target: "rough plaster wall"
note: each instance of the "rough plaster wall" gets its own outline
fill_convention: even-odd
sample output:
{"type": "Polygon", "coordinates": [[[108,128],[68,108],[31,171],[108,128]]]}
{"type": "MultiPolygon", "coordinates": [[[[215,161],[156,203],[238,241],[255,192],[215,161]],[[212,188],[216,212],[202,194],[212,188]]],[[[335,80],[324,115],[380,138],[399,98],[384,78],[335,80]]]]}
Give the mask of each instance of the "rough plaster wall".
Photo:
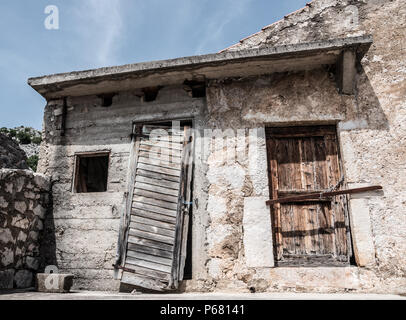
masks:
{"type": "Polygon", "coordinates": [[[95,290],[117,290],[120,282],[113,279],[113,265],[115,261],[119,224],[123,208],[124,193],[127,192],[127,178],[132,120],[144,120],[159,119],[197,113],[203,104],[203,99],[193,99],[180,87],[163,87],[155,101],[147,103],[142,101],[139,92],[123,92],[115,96],[111,107],[101,107],[101,99],[95,96],[88,96],[68,99],[65,136],[61,137],[60,132],[62,120],[62,100],[48,101],[45,112],[44,141],[41,146],[39,168],[41,172],[51,177],[53,198],[53,215],[49,216],[46,222],[46,236],[44,240],[43,253],[46,258],[46,265],[56,265],[60,272],[69,272],[75,275],[74,287],[95,290]],[[106,193],[85,193],[79,194],[72,192],[75,160],[75,152],[110,151],[110,159],[108,181],[108,189],[106,193]]]}
{"type": "Polygon", "coordinates": [[[39,242],[44,224],[43,224],[49,204],[49,179],[43,175],[34,173],[28,170],[0,169],[0,289],[25,288],[33,286],[34,275],[38,270],[40,266],[40,251],[39,242]]]}
{"type": "MultiPolygon", "coordinates": [[[[376,254],[376,263],[367,269],[359,270],[358,278],[362,280],[357,289],[397,292],[404,292],[406,287],[405,273],[406,231],[405,209],[406,143],[405,137],[406,99],[405,71],[406,5],[405,1],[312,1],[311,5],[290,15],[281,21],[266,28],[261,32],[228,49],[232,50],[310,41],[364,34],[373,34],[374,44],[358,66],[357,91],[354,97],[340,96],[336,93],[333,82],[329,80],[327,72],[316,72],[287,75],[275,75],[254,81],[247,85],[243,82],[211,87],[209,91],[208,107],[214,115],[212,124],[225,127],[230,120],[231,126],[242,118],[248,127],[267,122],[273,123],[277,122],[339,120],[339,130],[346,180],[350,185],[363,184],[381,184],[384,188],[383,194],[367,195],[363,197],[371,218],[371,225],[376,254]],[[268,83],[262,89],[260,82],[268,83]]],[[[272,273],[285,274],[277,268],[272,273]]]]}
{"type": "Polygon", "coordinates": [[[374,43],[370,50],[361,63],[361,70],[358,80],[357,107],[364,113],[370,113],[365,124],[348,131],[342,133],[341,137],[343,145],[348,145],[352,152],[344,159],[347,169],[348,182],[381,184],[384,188],[384,195],[380,197],[370,197],[369,203],[372,226],[372,231],[376,248],[376,258],[378,273],[381,278],[396,278],[390,285],[406,288],[406,217],[406,195],[405,191],[406,183],[406,75],[405,45],[406,35],[406,3],[402,1],[369,1],[364,5],[360,6],[360,19],[363,29],[374,35],[374,43]],[[378,107],[381,111],[381,115],[374,112],[378,107]]]}
{"type": "MultiPolygon", "coordinates": [[[[212,281],[212,290],[228,290],[247,291],[253,287],[258,291],[286,289],[294,286],[290,281],[275,283],[271,277],[283,278],[286,268],[278,268],[276,272],[269,268],[254,268],[265,263],[260,254],[254,260],[244,255],[252,249],[244,249],[244,227],[256,228],[253,224],[244,224],[244,203],[246,198],[257,197],[269,198],[265,139],[263,127],[265,123],[281,123],[294,122],[299,123],[315,121],[333,122],[346,119],[348,114],[357,114],[354,104],[348,103],[349,98],[338,94],[333,77],[326,70],[320,69],[306,72],[279,74],[257,78],[228,81],[213,81],[208,85],[207,98],[208,117],[206,124],[215,133],[216,128],[222,130],[225,137],[224,145],[218,142],[222,140],[213,137],[207,160],[208,169],[207,176],[209,181],[207,210],[210,216],[206,248],[208,255],[208,276],[212,281]],[[277,274],[272,277],[272,272],[277,274]]],[[[308,276],[308,284],[312,283],[311,276],[308,276]]]]}

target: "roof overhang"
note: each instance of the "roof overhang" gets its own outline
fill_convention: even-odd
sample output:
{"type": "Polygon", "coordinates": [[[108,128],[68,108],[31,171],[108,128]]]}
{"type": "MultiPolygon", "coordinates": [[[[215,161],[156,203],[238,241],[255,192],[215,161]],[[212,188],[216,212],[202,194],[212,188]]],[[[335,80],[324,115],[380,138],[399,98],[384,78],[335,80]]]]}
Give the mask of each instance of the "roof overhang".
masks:
{"type": "Polygon", "coordinates": [[[243,77],[291,71],[299,71],[315,69],[323,65],[330,65],[343,63],[343,52],[351,52],[360,59],[367,52],[372,42],[372,36],[363,36],[340,39],[336,39],[307,43],[225,52],[165,60],[147,62],[75,72],[56,74],[28,79],[28,84],[47,99],[54,99],[66,96],[78,96],[131,90],[139,88],[161,85],[168,85],[181,83],[185,80],[194,80],[217,79],[233,77],[243,77]]]}

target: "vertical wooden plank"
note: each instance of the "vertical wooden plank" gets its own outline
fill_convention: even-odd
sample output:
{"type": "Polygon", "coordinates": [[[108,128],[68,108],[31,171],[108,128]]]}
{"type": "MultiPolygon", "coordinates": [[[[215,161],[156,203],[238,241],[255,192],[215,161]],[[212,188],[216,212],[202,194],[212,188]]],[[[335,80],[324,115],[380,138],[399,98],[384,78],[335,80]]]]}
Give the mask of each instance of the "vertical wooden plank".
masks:
{"type": "MultiPolygon", "coordinates": [[[[303,183],[302,188],[307,191],[312,191],[316,189],[315,184],[315,179],[314,150],[314,139],[310,138],[302,137],[302,149],[301,153],[302,171],[302,179],[303,183]]],[[[305,237],[304,242],[305,248],[307,248],[303,251],[309,254],[317,252],[320,244],[319,233],[313,232],[317,227],[318,223],[317,210],[317,204],[302,204],[303,208],[302,213],[304,216],[304,229],[309,232],[305,237]]]]}
{"type": "MultiPolygon", "coordinates": [[[[278,182],[279,178],[278,176],[277,155],[280,151],[276,139],[269,138],[267,141],[268,167],[268,174],[270,182],[270,192],[272,199],[278,199],[278,188],[279,190],[278,182]]],[[[273,226],[274,233],[274,237],[275,259],[279,261],[282,257],[283,252],[282,249],[282,241],[281,214],[281,206],[279,203],[270,207],[271,211],[273,226]]]]}
{"type": "Polygon", "coordinates": [[[181,258],[182,240],[182,236],[184,228],[184,202],[183,204],[185,194],[187,173],[185,171],[185,164],[188,159],[186,144],[187,144],[186,133],[187,128],[185,125],[184,130],[183,143],[182,156],[181,158],[182,168],[180,176],[180,184],[178,200],[177,219],[176,221],[175,238],[173,256],[173,262],[171,275],[171,279],[169,284],[171,288],[175,289],[178,287],[180,279],[179,278],[180,274],[181,258]]]}
{"type": "MultiPolygon", "coordinates": [[[[339,256],[348,255],[347,236],[347,230],[348,226],[346,216],[346,212],[344,204],[346,200],[346,196],[338,196],[333,198],[332,207],[332,224],[335,230],[334,236],[335,248],[336,255],[339,256]]],[[[329,182],[331,186],[335,186],[341,178],[341,173],[338,154],[338,143],[336,136],[330,135],[325,135],[325,141],[326,147],[328,160],[330,181],[329,182]]]]}
{"type": "Polygon", "coordinates": [[[181,247],[180,254],[179,280],[183,280],[184,275],[185,261],[186,263],[187,246],[188,232],[191,207],[192,197],[192,189],[194,150],[194,137],[193,132],[190,127],[186,127],[185,132],[186,135],[185,140],[187,144],[185,146],[186,152],[185,161],[184,165],[186,174],[186,179],[184,201],[185,201],[184,210],[184,216],[181,247]],[[190,133],[187,132],[190,131],[190,133]]]}
{"type": "MultiPolygon", "coordinates": [[[[124,210],[120,224],[118,246],[118,250],[115,265],[119,265],[124,267],[125,263],[126,254],[128,239],[129,228],[131,217],[131,210],[136,173],[137,163],[140,136],[133,136],[131,143],[129,162],[128,168],[127,187],[128,192],[126,196],[124,210]]],[[[133,124],[133,133],[137,131],[137,127],[133,124]]]]}

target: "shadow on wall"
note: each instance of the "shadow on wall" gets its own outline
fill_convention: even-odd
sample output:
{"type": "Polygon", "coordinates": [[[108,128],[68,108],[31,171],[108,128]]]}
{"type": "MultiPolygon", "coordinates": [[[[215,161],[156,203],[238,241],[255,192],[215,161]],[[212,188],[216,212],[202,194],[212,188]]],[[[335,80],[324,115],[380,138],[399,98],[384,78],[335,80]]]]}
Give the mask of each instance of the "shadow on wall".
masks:
{"type": "Polygon", "coordinates": [[[341,124],[340,129],[344,131],[365,129],[372,130],[389,131],[389,122],[382,108],[381,104],[369,79],[361,63],[358,63],[357,67],[358,71],[356,82],[357,83],[354,97],[355,105],[352,111],[347,109],[346,119],[350,119],[341,124]]]}
{"type": "MultiPolygon", "coordinates": [[[[53,201],[52,192],[50,194],[50,202],[47,214],[44,223],[44,228],[40,245],[40,250],[41,262],[39,270],[40,274],[44,272],[48,266],[54,266],[58,267],[57,263],[56,254],[56,249],[55,226],[53,212],[53,201]]],[[[52,184],[50,189],[52,190],[52,184]]]]}

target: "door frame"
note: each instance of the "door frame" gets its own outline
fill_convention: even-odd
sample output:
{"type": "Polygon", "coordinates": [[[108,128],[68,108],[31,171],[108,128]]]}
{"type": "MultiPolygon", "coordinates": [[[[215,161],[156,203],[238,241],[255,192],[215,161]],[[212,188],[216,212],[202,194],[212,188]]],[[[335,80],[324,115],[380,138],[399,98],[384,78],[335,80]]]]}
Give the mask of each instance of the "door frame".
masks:
{"type": "MultiPolygon", "coordinates": [[[[292,138],[299,137],[324,136],[328,134],[334,134],[336,143],[339,172],[344,178],[341,185],[346,187],[346,182],[343,167],[341,152],[341,146],[339,136],[337,123],[312,123],[304,124],[302,123],[293,125],[285,123],[279,125],[265,124],[265,132],[267,156],[267,166],[269,193],[272,199],[278,198],[278,189],[273,187],[278,185],[277,176],[274,172],[277,166],[274,162],[276,162],[276,160],[271,159],[271,154],[269,148],[269,130],[281,131],[280,138],[292,136],[292,138]],[[308,132],[312,130],[316,131],[312,134],[308,132]],[[296,134],[294,133],[295,129],[298,130],[296,134]],[[328,132],[323,133],[325,128],[328,132]]],[[[273,249],[274,258],[276,267],[281,266],[302,266],[306,267],[323,266],[329,267],[334,266],[347,266],[354,263],[353,259],[354,255],[351,233],[350,215],[349,208],[349,199],[346,195],[342,197],[345,223],[348,261],[349,262],[344,264],[340,263],[330,263],[320,264],[316,263],[302,264],[294,264],[287,262],[281,262],[278,258],[278,246],[281,242],[281,240],[278,236],[277,230],[276,219],[277,210],[280,210],[281,203],[277,203],[270,206],[271,222],[272,225],[273,249]]],[[[276,134],[276,139],[278,138],[278,134],[276,134]]]]}

